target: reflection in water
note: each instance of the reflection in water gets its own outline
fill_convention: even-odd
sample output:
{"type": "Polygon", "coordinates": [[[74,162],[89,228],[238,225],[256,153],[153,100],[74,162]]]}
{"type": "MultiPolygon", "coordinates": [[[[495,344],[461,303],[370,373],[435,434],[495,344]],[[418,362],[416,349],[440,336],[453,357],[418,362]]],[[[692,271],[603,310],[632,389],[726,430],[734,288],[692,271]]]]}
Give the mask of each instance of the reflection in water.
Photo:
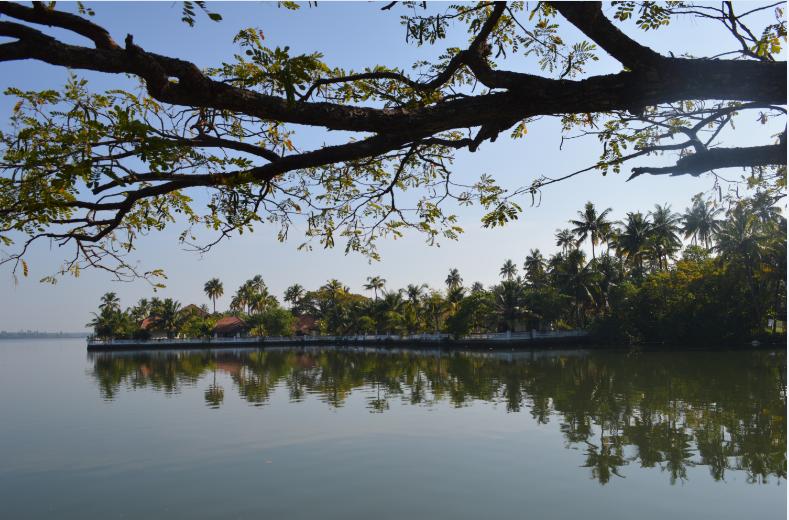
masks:
{"type": "Polygon", "coordinates": [[[342,407],[353,390],[366,390],[370,412],[385,413],[393,401],[428,406],[444,403],[460,408],[478,401],[504,403],[508,412],[528,411],[539,425],[558,420],[568,448],[579,448],[586,453],[584,465],[602,485],[621,475],[619,468],[633,464],[666,472],[671,484],[687,479],[687,468],[706,465],[715,481],[725,480],[727,471],[743,471],[749,483],[767,483],[771,477],[786,478],[786,352],[669,352],[625,353],[598,351],[500,353],[417,351],[394,349],[319,348],[309,349],[271,348],[263,350],[106,353],[88,354],[93,363],[90,375],[95,379],[105,400],[117,399],[121,386],[131,389],[151,388],[173,395],[205,378],[210,381],[204,397],[208,406],[219,409],[225,397],[224,389],[216,384],[216,371],[228,373],[241,398],[258,407],[267,404],[275,392],[287,392],[291,402],[297,403],[312,395],[334,407],[342,407]]]}

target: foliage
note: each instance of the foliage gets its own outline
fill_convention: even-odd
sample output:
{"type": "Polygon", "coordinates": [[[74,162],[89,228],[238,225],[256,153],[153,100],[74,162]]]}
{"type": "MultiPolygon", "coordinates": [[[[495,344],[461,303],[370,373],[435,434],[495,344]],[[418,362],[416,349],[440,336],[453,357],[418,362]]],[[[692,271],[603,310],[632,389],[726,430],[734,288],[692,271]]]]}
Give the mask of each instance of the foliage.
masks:
{"type": "MultiPolygon", "coordinates": [[[[52,283],[67,273],[77,277],[84,268],[103,268],[122,280],[145,277],[158,289],[166,277],[161,270],[140,271],[128,257],[145,235],[179,224],[182,244],[204,252],[229,236],[253,231],[265,222],[279,227],[279,240],[286,240],[295,223],[306,229],[301,248],[342,246],[377,260],[377,239],[419,232],[431,246],[457,239],[464,232],[448,204],[478,205],[486,211],[481,224],[493,228],[519,218],[522,197],[536,201],[547,186],[589,170],[619,172],[625,162],[656,155],[678,154],[674,165],[634,167],[631,175],[697,175],[737,167],[748,168],[750,174],[734,181],[726,197],[739,200],[739,188],[758,190],[773,204],[786,194],[786,131],[762,139],[762,146],[722,147],[739,118],[785,121],[786,64],[779,61],[787,38],[784,8],[771,4],[738,10],[731,2],[719,6],[621,1],[607,14],[598,3],[540,2],[531,10],[523,2],[480,2],[454,5],[408,2],[396,6],[407,44],[437,47],[429,58],[407,67],[371,64],[358,71],[331,66],[319,49],[299,54],[287,45],[268,47],[259,28],[239,28],[230,44],[241,47],[220,63],[190,63],[167,54],[175,49],[142,49],[129,34],[123,47],[89,18],[95,13],[80,3],[66,5],[78,15],[56,9],[55,4],[0,4],[4,20],[0,35],[12,39],[0,54],[0,62],[34,60],[69,69],[67,83],[61,90],[7,88],[5,94],[16,99],[9,127],[0,134],[0,240],[4,247],[0,261],[26,277],[30,272],[24,258],[32,242],[50,240],[75,252],[58,270],[40,279],[52,283]],[[556,117],[564,137],[593,139],[602,149],[583,171],[562,175],[551,173],[505,188],[488,172],[476,172],[477,178],[459,178],[452,168],[457,150],[476,152],[504,135],[523,139],[533,120],[556,117]],[[721,23],[728,36],[715,39],[711,56],[661,55],[620,31],[617,25],[634,23],[641,31],[659,30],[670,23],[690,23],[701,39],[708,39],[699,20],[721,23]],[[136,85],[94,93],[74,69],[130,76],[136,85]],[[336,139],[318,146],[298,141],[293,130],[301,124],[323,129],[336,139]],[[613,70],[591,77],[586,69],[604,52],[618,62],[613,70]],[[46,33],[50,28],[89,39],[95,48],[67,44],[46,33]],[[459,48],[442,46],[453,32],[467,33],[469,45],[459,48]],[[533,65],[527,73],[505,67],[514,55],[533,65]],[[194,190],[208,191],[209,201],[203,209],[194,206],[194,190]],[[198,244],[195,228],[211,230],[216,237],[198,244]],[[767,23],[751,21],[769,9],[775,19],[767,23]]],[[[222,15],[209,11],[204,1],[183,2],[181,20],[201,32],[200,11],[218,23],[222,15]]],[[[654,261],[665,263],[672,245],[664,239],[652,242],[654,261]]],[[[593,260],[599,233],[584,216],[579,235],[591,234],[593,260]]],[[[298,16],[298,4],[281,1],[278,16],[298,16]]],[[[718,173],[710,173],[710,188],[724,198],[718,173]]],[[[706,232],[692,225],[683,231],[704,241],[706,232]]],[[[562,235],[562,245],[568,253],[572,244],[562,235]]],[[[643,256],[630,257],[643,270],[643,256]]]]}

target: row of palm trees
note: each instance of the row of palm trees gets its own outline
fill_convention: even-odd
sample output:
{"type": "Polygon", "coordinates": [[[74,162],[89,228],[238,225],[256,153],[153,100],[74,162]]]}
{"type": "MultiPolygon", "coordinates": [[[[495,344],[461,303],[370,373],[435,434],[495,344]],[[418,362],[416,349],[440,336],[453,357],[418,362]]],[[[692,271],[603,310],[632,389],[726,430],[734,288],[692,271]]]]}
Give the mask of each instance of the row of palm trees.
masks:
{"type": "MultiPolygon", "coordinates": [[[[775,288],[774,311],[778,309],[786,282],[786,220],[768,197],[758,195],[726,211],[696,196],[683,214],[673,212],[670,205],[656,205],[650,212],[628,212],[623,220],[610,221],[611,207],[599,212],[592,202],[587,203],[568,228],[555,230],[556,244],[561,250],[546,258],[538,249],[530,250],[521,267],[508,258],[498,271],[503,281],[487,288],[477,281],[465,287],[458,269],[450,269],[441,290],[431,288],[426,284],[411,284],[401,289],[387,290],[387,280],[380,276],[368,277],[363,289],[371,294],[371,298],[354,293],[337,279],[331,279],[317,290],[309,291],[297,283],[288,287],[283,298],[294,315],[310,314],[317,318],[324,332],[339,334],[386,331],[392,333],[437,332],[459,324],[451,316],[460,315],[477,330],[511,329],[519,322],[535,326],[581,327],[590,313],[606,313],[610,292],[625,281],[638,284],[647,274],[670,270],[683,247],[683,238],[706,255],[717,254],[718,260],[739,270],[753,297],[756,320],[761,324],[762,314],[756,295],[755,281],[766,280],[775,288]],[[589,262],[580,246],[588,240],[592,249],[592,258],[589,262]]],[[[228,314],[254,316],[279,307],[276,297],[270,293],[261,275],[257,275],[240,286],[233,296],[228,314]]],[[[154,314],[163,327],[170,327],[174,312],[172,300],[160,301],[154,298],[129,309],[128,314],[135,321],[154,314]]],[[[224,295],[223,283],[214,277],[204,284],[204,292],[212,302],[216,316],[216,299],[224,295]]],[[[117,296],[110,292],[101,300],[100,313],[120,312],[117,296]]]]}

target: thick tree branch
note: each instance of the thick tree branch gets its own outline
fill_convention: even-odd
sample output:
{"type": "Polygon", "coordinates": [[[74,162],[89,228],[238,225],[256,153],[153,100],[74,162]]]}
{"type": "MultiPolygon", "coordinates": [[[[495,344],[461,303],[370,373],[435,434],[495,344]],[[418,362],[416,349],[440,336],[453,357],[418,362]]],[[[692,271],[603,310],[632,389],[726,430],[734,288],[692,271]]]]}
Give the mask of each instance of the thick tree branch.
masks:
{"type": "Polygon", "coordinates": [[[33,2],[34,7],[30,8],[13,2],[0,2],[0,13],[16,19],[32,23],[63,28],[91,39],[98,49],[116,50],[120,48],[105,29],[81,17],[47,8],[43,2],[33,2]]]}
{"type": "Polygon", "coordinates": [[[612,56],[632,71],[637,71],[655,67],[666,59],[652,50],[637,43],[617,28],[604,14],[602,10],[602,2],[553,2],[550,4],[569,21],[612,56]]]}
{"type": "Polygon", "coordinates": [[[711,170],[734,167],[749,167],[787,164],[787,150],[785,144],[743,148],[718,148],[699,153],[688,155],[678,160],[676,166],[666,167],[638,167],[632,169],[632,174],[628,181],[640,175],[647,173],[654,175],[683,175],[688,174],[696,176],[711,170]]]}

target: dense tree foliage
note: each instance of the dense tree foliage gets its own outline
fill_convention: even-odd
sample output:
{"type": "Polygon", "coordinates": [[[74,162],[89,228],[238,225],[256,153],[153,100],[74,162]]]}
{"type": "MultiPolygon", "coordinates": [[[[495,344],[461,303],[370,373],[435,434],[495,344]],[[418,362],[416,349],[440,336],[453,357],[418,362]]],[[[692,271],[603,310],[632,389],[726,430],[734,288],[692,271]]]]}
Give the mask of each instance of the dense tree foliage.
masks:
{"type": "MultiPolygon", "coordinates": [[[[503,281],[486,289],[478,282],[466,289],[458,269],[450,269],[443,289],[432,289],[426,284],[411,284],[406,289],[386,290],[383,277],[369,277],[363,289],[376,292],[372,298],[353,292],[336,278],[311,292],[296,284],[287,289],[284,296],[290,305],[290,313],[281,308],[259,275],[239,287],[226,314],[242,317],[252,328],[253,335],[282,336],[292,334],[290,316],[310,315],[317,319],[321,333],[330,335],[448,333],[459,339],[473,333],[556,328],[589,328],[594,339],[602,343],[660,342],[679,343],[713,343],[744,340],[765,334],[766,320],[786,320],[786,219],[773,206],[762,207],[767,199],[758,197],[733,204],[726,213],[699,208],[715,204],[694,196],[694,206],[681,216],[666,205],[656,205],[652,212],[628,212],[626,220],[598,226],[594,233],[579,225],[568,248],[562,230],[556,232],[563,249],[546,259],[535,249],[525,257],[522,273],[512,260],[506,260],[499,272],[503,281]],[[684,228],[687,237],[699,233],[696,218],[700,214],[710,215],[709,230],[696,243],[706,243],[709,249],[692,243],[683,249],[679,231],[684,228]],[[607,246],[603,253],[589,261],[580,246],[585,240],[607,246]]],[[[185,335],[199,337],[204,326],[187,326],[177,320],[178,302],[158,301],[148,310],[145,301],[121,314],[119,300],[113,292],[104,296],[93,327],[98,337],[126,337],[133,334],[118,322],[125,313],[137,320],[156,315],[160,330],[184,330],[185,335]]],[[[596,215],[594,203],[588,202],[582,215],[596,215]]],[[[205,286],[223,286],[215,278],[205,286]]]]}
{"type": "MultiPolygon", "coordinates": [[[[260,30],[243,28],[232,41],[243,51],[222,63],[194,64],[167,55],[173,49],[142,49],[129,34],[120,46],[105,29],[87,19],[95,12],[76,3],[77,15],[37,1],[31,7],[9,2],[0,3],[0,61],[34,60],[75,70],[63,90],[22,91],[12,87],[5,92],[17,98],[10,129],[0,134],[0,238],[9,249],[0,260],[28,272],[23,257],[31,242],[41,239],[75,247],[74,254],[57,275],[87,267],[105,268],[120,278],[161,276],[161,271],[138,272],[125,257],[146,233],[162,229],[180,215],[188,225],[180,240],[193,245],[192,226],[204,226],[219,233],[216,241],[194,245],[204,251],[229,234],[243,232],[266,220],[281,226],[281,240],[297,218],[306,220],[306,248],[314,240],[327,247],[344,240],[345,249],[376,257],[375,238],[411,230],[426,234],[428,242],[456,238],[462,230],[446,203],[479,204],[487,210],[484,226],[498,226],[518,217],[518,196],[536,196],[543,187],[579,173],[557,172],[505,189],[487,174],[476,180],[452,176],[451,165],[456,150],[477,151],[503,134],[519,138],[538,117],[558,118],[564,137],[599,139],[601,155],[589,158],[590,170],[619,172],[623,163],[652,155],[677,154],[680,158],[667,166],[636,165],[630,175],[695,175],[735,167],[748,169],[742,185],[763,184],[765,196],[774,201],[785,195],[786,167],[785,126],[756,146],[734,147],[727,127],[740,117],[785,121],[787,63],[779,61],[787,35],[782,4],[736,6],[727,1],[719,5],[615,1],[607,16],[598,2],[481,2],[465,5],[406,2],[389,4],[378,15],[402,22],[409,44],[441,45],[452,31],[468,30],[468,47],[434,51],[433,58],[417,62],[411,76],[403,68],[372,64],[360,71],[347,71],[324,62],[321,51],[295,56],[287,46],[266,47],[260,30]],[[721,25],[730,37],[713,39],[719,46],[710,57],[691,56],[692,50],[664,57],[617,29],[635,23],[637,29],[657,30],[670,23],[685,23],[705,41],[707,22],[721,25]],[[77,71],[131,75],[140,86],[93,93],[77,71]],[[298,125],[350,132],[318,149],[293,140],[298,125]],[[90,39],[94,48],[72,45],[46,33],[48,26],[90,39]],[[605,52],[617,63],[607,74],[590,76],[584,71],[605,52]],[[211,199],[206,209],[192,207],[189,189],[208,188],[211,199]],[[506,58],[521,55],[527,65],[508,70],[506,58]],[[577,41],[568,25],[582,34],[577,41]]],[[[189,7],[183,19],[210,38],[211,23],[197,21],[189,7]]],[[[599,225],[585,219],[582,227],[596,237],[599,225]]],[[[717,173],[712,175],[711,187],[721,189],[717,173]]],[[[291,12],[299,5],[282,1],[291,12]]]]}

